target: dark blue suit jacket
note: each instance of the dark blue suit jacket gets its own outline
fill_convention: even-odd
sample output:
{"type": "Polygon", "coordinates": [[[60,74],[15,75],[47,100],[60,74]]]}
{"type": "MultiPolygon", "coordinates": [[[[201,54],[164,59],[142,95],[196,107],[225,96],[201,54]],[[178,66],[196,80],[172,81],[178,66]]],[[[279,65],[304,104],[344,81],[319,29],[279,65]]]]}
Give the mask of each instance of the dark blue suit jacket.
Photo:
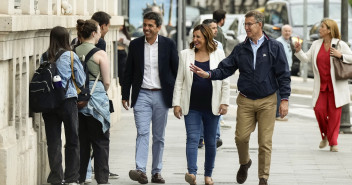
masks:
{"type": "MultiPolygon", "coordinates": [[[[162,91],[163,98],[166,105],[171,108],[172,106],[172,102],[174,86],[178,68],[178,54],[175,43],[171,39],[158,35],[158,61],[159,75],[162,91]]],[[[145,35],[130,42],[128,56],[126,66],[126,70],[124,74],[124,81],[122,85],[122,100],[129,100],[130,96],[130,89],[132,85],[131,108],[135,105],[138,96],[143,82],[144,70],[144,53],[145,35]]]]}

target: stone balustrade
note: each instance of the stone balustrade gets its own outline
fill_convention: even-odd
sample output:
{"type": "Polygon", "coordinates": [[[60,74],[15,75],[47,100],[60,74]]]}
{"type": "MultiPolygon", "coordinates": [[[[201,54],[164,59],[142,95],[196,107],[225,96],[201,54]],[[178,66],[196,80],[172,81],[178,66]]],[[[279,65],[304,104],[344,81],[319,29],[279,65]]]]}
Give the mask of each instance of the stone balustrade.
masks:
{"type": "MultiPolygon", "coordinates": [[[[50,29],[56,26],[62,26],[67,28],[71,34],[71,38],[76,38],[76,33],[75,28],[77,19],[89,19],[94,12],[99,11],[104,11],[108,13],[112,16],[110,29],[105,38],[107,45],[106,51],[109,57],[111,65],[112,82],[108,92],[109,96],[114,102],[116,112],[112,114],[111,118],[112,126],[118,122],[120,111],[120,88],[118,85],[117,72],[117,53],[116,44],[119,28],[123,23],[123,17],[117,16],[118,0],[0,0],[0,106],[0,185],[32,185],[45,184],[49,172],[45,132],[44,125],[41,114],[32,113],[29,108],[28,92],[29,84],[34,72],[38,67],[41,54],[48,48],[50,29]]],[[[63,147],[65,143],[63,138],[63,147]]]]}

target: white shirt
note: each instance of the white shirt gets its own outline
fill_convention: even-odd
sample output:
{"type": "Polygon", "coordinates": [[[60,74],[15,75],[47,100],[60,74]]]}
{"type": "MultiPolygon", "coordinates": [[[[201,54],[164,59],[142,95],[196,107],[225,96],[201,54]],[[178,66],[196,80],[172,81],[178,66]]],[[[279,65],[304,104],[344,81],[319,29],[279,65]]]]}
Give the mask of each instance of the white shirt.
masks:
{"type": "Polygon", "coordinates": [[[161,87],[158,68],[158,36],[157,38],[153,44],[149,44],[145,38],[144,51],[144,71],[143,82],[141,87],[143,88],[150,89],[161,89],[161,87]]]}

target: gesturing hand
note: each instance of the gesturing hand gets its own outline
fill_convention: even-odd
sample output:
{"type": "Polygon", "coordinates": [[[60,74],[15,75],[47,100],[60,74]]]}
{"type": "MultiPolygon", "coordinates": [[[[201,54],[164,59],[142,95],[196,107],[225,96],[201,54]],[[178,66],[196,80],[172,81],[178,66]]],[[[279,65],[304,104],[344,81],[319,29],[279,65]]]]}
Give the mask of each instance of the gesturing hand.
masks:
{"type": "Polygon", "coordinates": [[[209,73],[207,72],[206,72],[200,68],[196,66],[193,64],[191,64],[190,69],[192,72],[203,78],[207,78],[209,77],[209,73]]]}

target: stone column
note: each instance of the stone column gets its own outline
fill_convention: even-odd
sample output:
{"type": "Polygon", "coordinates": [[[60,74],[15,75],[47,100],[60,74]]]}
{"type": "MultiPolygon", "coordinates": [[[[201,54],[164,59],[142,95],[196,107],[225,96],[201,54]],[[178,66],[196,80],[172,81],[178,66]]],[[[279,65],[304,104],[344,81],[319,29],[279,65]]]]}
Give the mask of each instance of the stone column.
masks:
{"type": "Polygon", "coordinates": [[[38,0],[38,9],[39,9],[41,14],[47,15],[51,15],[53,14],[52,9],[52,0],[38,0]]]}
{"type": "Polygon", "coordinates": [[[0,8],[0,14],[4,14],[13,15],[14,13],[14,0],[2,0],[0,8]]]}
{"type": "Polygon", "coordinates": [[[34,0],[21,0],[21,5],[22,13],[31,15],[35,14],[34,4],[34,0]]]}

